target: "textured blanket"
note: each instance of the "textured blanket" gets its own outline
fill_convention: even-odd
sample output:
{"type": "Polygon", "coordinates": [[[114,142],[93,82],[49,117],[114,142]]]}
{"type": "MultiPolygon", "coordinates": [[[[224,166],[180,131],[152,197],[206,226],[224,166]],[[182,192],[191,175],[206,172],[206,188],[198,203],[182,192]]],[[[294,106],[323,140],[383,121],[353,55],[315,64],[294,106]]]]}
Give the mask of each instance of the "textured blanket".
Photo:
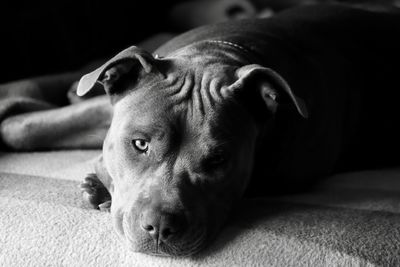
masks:
{"type": "Polygon", "coordinates": [[[26,153],[4,153],[0,155],[0,266],[270,266],[400,266],[400,170],[368,171],[334,176],[321,183],[313,192],[276,198],[246,199],[236,209],[232,219],[224,229],[212,246],[196,257],[180,259],[156,257],[130,252],[118,241],[111,222],[110,214],[91,209],[82,200],[78,186],[79,182],[86,173],[92,171],[92,159],[98,155],[100,151],[62,151],[58,152],[26,153]]]}

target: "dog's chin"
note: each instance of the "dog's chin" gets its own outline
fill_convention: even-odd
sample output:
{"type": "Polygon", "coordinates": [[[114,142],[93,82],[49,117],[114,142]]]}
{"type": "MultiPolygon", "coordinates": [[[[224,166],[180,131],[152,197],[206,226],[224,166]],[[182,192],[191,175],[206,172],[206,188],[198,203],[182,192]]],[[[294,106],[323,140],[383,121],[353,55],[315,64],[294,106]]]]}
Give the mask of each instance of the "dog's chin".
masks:
{"type": "Polygon", "coordinates": [[[131,251],[145,254],[154,256],[165,257],[189,257],[194,255],[200,252],[205,246],[206,242],[201,241],[197,242],[194,246],[189,247],[182,247],[164,243],[156,244],[151,240],[147,242],[139,244],[136,244],[129,242],[129,247],[131,251]]]}
{"type": "Polygon", "coordinates": [[[192,237],[182,238],[176,240],[172,240],[167,242],[159,241],[158,243],[154,240],[140,233],[133,236],[128,234],[124,237],[127,244],[129,249],[134,252],[137,252],[149,255],[164,257],[189,257],[198,253],[207,245],[207,241],[208,239],[205,231],[200,231],[192,237]]]}

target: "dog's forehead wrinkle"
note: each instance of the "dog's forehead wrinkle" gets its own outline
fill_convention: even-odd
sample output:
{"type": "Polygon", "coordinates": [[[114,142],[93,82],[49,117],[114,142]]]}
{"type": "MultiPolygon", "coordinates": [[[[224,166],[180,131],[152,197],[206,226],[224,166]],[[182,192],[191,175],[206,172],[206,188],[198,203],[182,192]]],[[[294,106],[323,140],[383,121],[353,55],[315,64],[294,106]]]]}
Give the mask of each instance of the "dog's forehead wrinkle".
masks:
{"type": "Polygon", "coordinates": [[[202,76],[201,78],[199,92],[200,90],[201,102],[202,102],[204,107],[211,107],[213,106],[215,101],[218,101],[218,99],[213,99],[212,95],[210,93],[210,85],[213,84],[215,84],[216,79],[215,78],[211,76],[210,72],[206,71],[202,76]]]}
{"type": "Polygon", "coordinates": [[[183,80],[187,79],[189,74],[190,81],[194,80],[196,85],[203,84],[205,85],[199,87],[199,89],[207,88],[208,90],[208,85],[214,80],[218,80],[228,82],[233,82],[233,78],[236,64],[228,64],[223,60],[219,57],[212,54],[208,55],[203,53],[200,53],[196,55],[192,55],[182,54],[178,53],[167,60],[170,61],[170,67],[168,75],[167,74],[168,79],[172,79],[177,78],[183,80]]]}
{"type": "Polygon", "coordinates": [[[177,104],[189,99],[188,98],[191,96],[195,84],[194,75],[191,71],[184,71],[182,74],[181,72],[179,76],[180,82],[175,84],[178,86],[172,87],[172,89],[167,89],[173,92],[171,95],[169,95],[173,102],[173,104],[177,104]]]}
{"type": "Polygon", "coordinates": [[[226,82],[223,75],[220,77],[216,77],[215,74],[207,71],[199,78],[198,86],[192,91],[192,96],[188,103],[190,114],[192,121],[196,122],[200,125],[207,124],[208,120],[213,118],[216,113],[218,108],[222,105],[224,105],[224,100],[222,96],[220,91],[222,86],[226,82]]]}
{"type": "Polygon", "coordinates": [[[143,84],[141,90],[135,90],[128,95],[126,101],[122,100],[122,103],[117,103],[115,110],[125,114],[131,114],[135,113],[135,121],[152,121],[148,114],[154,115],[154,118],[161,117],[168,114],[172,117],[177,113],[184,113],[187,117],[196,127],[207,123],[208,117],[213,117],[215,112],[215,106],[220,104],[223,100],[221,89],[228,84],[231,79],[232,71],[219,63],[212,66],[195,66],[184,60],[177,60],[172,72],[167,75],[166,79],[153,81],[149,84],[143,84]]]}

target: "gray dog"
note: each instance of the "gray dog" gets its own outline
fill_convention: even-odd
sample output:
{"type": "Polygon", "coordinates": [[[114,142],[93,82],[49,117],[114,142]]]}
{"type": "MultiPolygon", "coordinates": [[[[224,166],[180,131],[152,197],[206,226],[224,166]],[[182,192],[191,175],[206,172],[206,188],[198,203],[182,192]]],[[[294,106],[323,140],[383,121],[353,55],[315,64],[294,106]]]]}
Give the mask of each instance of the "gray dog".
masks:
{"type": "Polygon", "coordinates": [[[316,178],[325,176],[333,172],[392,163],[399,159],[391,156],[391,152],[398,152],[400,147],[398,124],[400,113],[399,97],[400,85],[400,17],[394,13],[376,13],[339,6],[309,6],[292,9],[269,19],[245,20],[201,27],[174,38],[152,54],[136,47],[131,47],[123,51],[95,71],[82,77],[78,87],[78,95],[84,95],[98,82],[103,85],[113,104],[113,119],[103,146],[103,154],[96,167],[96,174],[88,176],[82,186],[89,200],[95,207],[110,208],[118,232],[132,250],[149,254],[181,256],[194,254],[206,246],[220,230],[235,203],[245,194],[260,194],[307,185],[316,178]]]}

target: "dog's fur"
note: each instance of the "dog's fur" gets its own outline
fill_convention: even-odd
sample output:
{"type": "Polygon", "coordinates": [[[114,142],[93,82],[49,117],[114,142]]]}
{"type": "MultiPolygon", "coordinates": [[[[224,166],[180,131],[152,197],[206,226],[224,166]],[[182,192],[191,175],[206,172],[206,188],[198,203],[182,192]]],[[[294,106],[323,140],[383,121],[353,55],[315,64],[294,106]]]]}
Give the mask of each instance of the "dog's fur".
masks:
{"type": "Polygon", "coordinates": [[[339,170],[398,162],[396,155],[400,147],[398,124],[399,106],[400,17],[393,13],[375,13],[339,6],[309,6],[286,11],[270,19],[230,22],[202,27],[179,36],[161,47],[152,55],[136,47],[128,48],[95,71],[82,77],[77,94],[84,95],[99,81],[103,84],[113,104],[113,119],[103,146],[103,155],[97,166],[97,175],[90,175],[82,185],[92,205],[103,208],[110,207],[118,232],[133,250],[156,255],[189,255],[197,252],[213,239],[225,221],[232,207],[246,192],[251,194],[272,192],[279,188],[296,187],[339,170]]]}

